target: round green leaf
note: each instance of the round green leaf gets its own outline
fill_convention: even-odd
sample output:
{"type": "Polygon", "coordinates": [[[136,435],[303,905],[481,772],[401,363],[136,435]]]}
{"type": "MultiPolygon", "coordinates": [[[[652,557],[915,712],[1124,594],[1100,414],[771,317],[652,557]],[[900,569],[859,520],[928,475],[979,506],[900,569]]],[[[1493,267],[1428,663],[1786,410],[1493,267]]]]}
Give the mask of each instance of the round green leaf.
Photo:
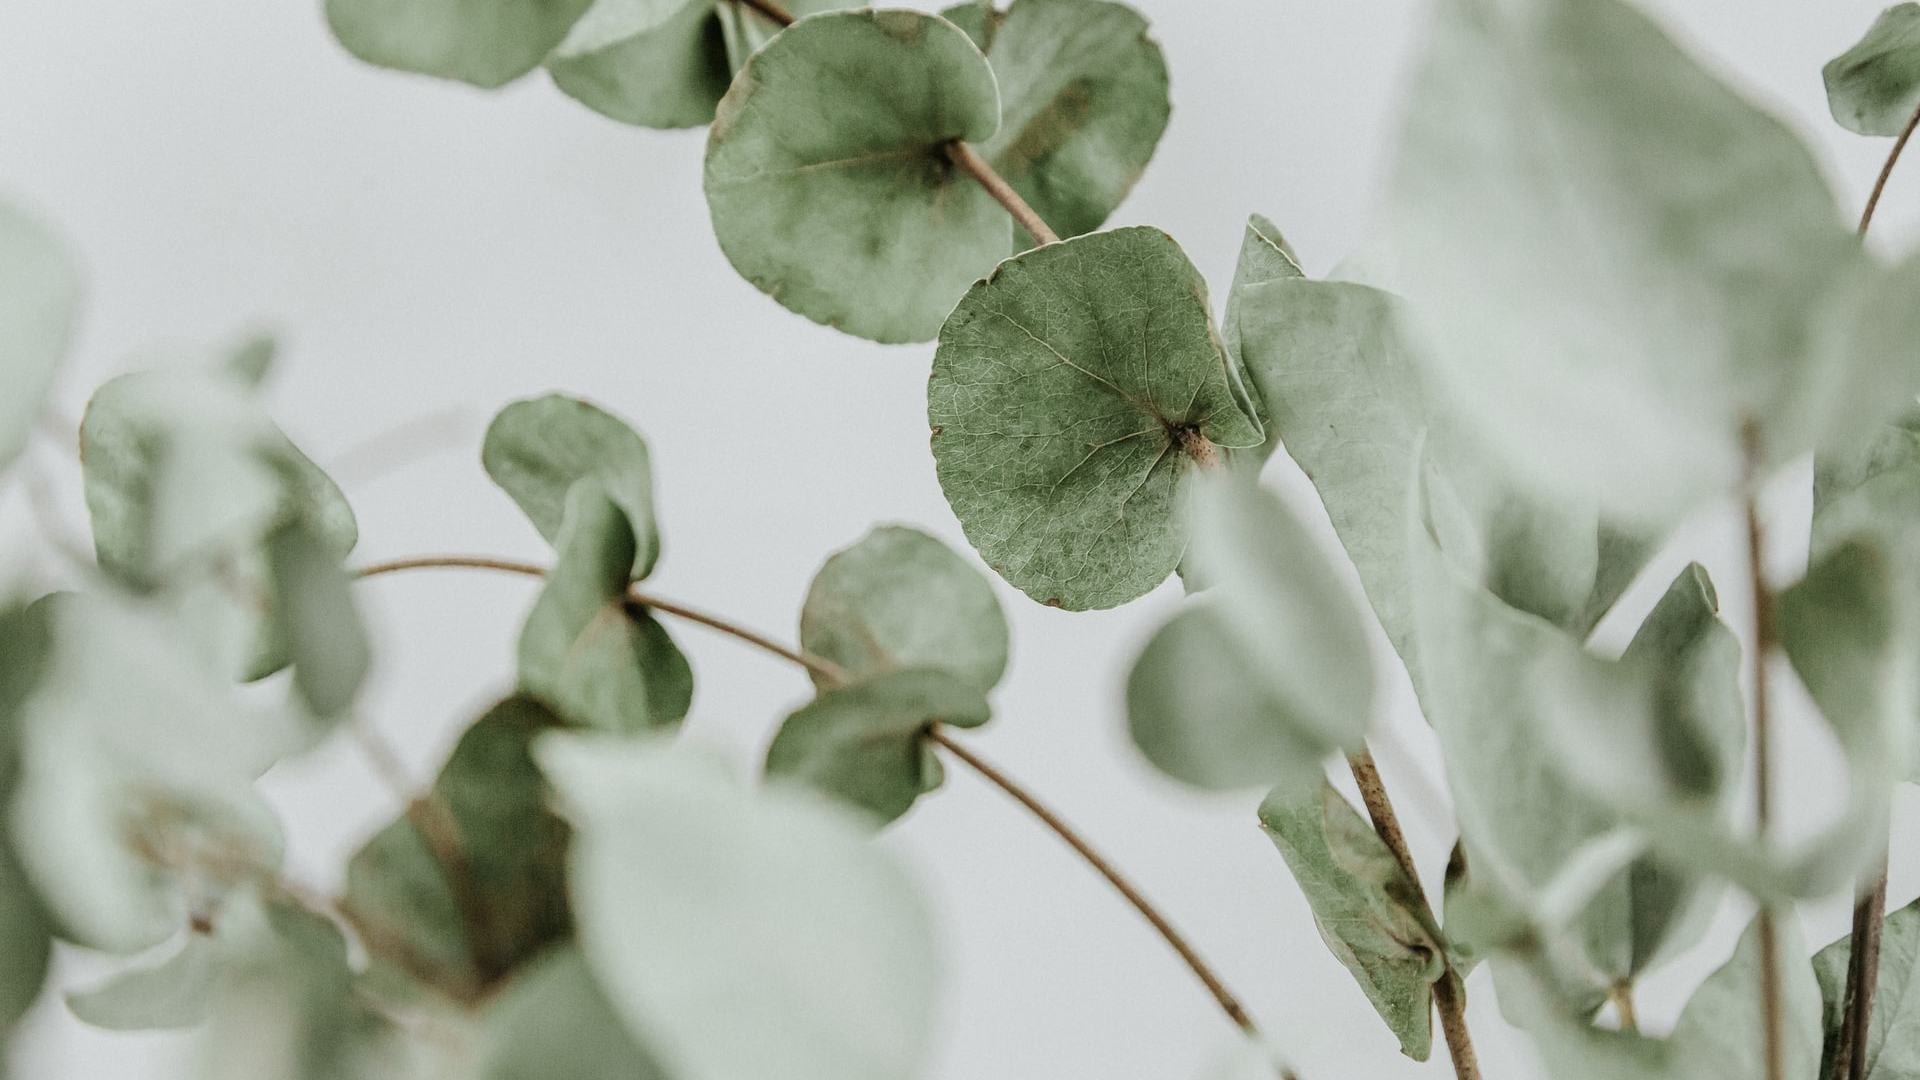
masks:
{"type": "MultiPolygon", "coordinates": [[[[1103,0],[1018,0],[1003,14],[968,4],[949,11],[970,23],[966,28],[988,57],[1000,89],[1003,109],[1001,129],[978,150],[1059,236],[1074,236],[1099,228],[1129,192],[1151,158],[1170,115],[1167,67],[1159,45],[1149,36],[1147,21],[1128,6],[1103,0]]],[[[1016,238],[1017,249],[1033,246],[1023,230],[1016,238]]]]}
{"type": "Polygon", "coordinates": [[[326,17],[338,41],[357,58],[379,66],[459,80],[487,88],[502,86],[533,69],[565,38],[572,25],[587,10],[592,0],[325,0],[326,17]]]}
{"type": "MultiPolygon", "coordinates": [[[[913,528],[891,526],[874,529],[857,544],[830,557],[815,577],[800,616],[800,639],[803,650],[833,661],[855,679],[903,668],[935,668],[949,672],[986,691],[998,684],[1008,661],[1008,632],[1005,617],[990,582],[942,542],[913,528]]],[[[823,677],[814,673],[815,685],[824,686],[823,677]]]]}
{"type": "Polygon", "coordinates": [[[1849,130],[1868,136],[1898,136],[1920,105],[1920,2],[1895,4],[1880,13],[1860,41],[1822,67],[1822,73],[1833,119],[1849,130]]]}
{"type": "Polygon", "coordinates": [[[557,947],[530,964],[488,1008],[484,1020],[480,1066],[475,1080],[664,1080],[666,1074],[633,1039],[600,990],[578,948],[568,945],[557,947]]]}
{"type": "Polygon", "coordinates": [[[1012,221],[987,193],[950,163],[944,147],[956,140],[983,141],[997,131],[1001,107],[991,68],[963,32],[940,18],[912,12],[867,10],[810,16],[772,39],[749,60],[719,106],[706,154],[705,188],[719,244],[738,272],[791,310],[852,334],[887,343],[929,340],[970,283],[985,274],[1010,250],[1012,221]]]}
{"type": "Polygon", "coordinates": [[[787,718],[767,750],[766,775],[793,779],[876,815],[883,825],[903,815],[921,795],[937,790],[943,779],[943,770],[924,735],[934,721],[963,729],[984,724],[991,715],[981,687],[939,670],[895,670],[843,688],[829,690],[787,718]]]}
{"type": "Polygon", "coordinates": [[[1117,606],[1156,587],[1178,565],[1187,540],[1181,512],[1187,474],[1222,448],[1258,445],[1262,429],[1239,406],[1209,308],[1204,281],[1172,238],[1151,227],[1134,227],[1080,237],[1018,255],[970,290],[943,329],[929,384],[929,418],[939,481],[968,538],[989,565],[1036,601],[1075,610],[1117,606]]]}
{"type": "Polygon", "coordinates": [[[920,1074],[927,1056],[934,1013],[935,960],[929,916],[916,889],[895,861],[870,843],[870,822],[801,791],[776,786],[749,793],[704,754],[632,740],[553,735],[536,743],[536,754],[575,829],[568,878],[582,951],[610,1002],[670,1075],[683,1080],[898,1080],[920,1074]]]}
{"type": "Polygon", "coordinates": [[[545,65],[556,86],[589,107],[620,122],[655,128],[691,127],[711,122],[716,105],[732,80],[720,23],[713,0],[599,0],[579,22],[545,65]]]}
{"type": "Polygon", "coordinates": [[[42,225],[7,202],[0,199],[0,469],[8,465],[24,449],[60,362],[64,359],[79,299],[80,287],[77,271],[64,244],[42,225]]]}
{"type": "Polygon", "coordinates": [[[631,576],[636,579],[649,575],[659,555],[650,456],[645,440],[622,420],[586,401],[555,394],[510,403],[493,419],[483,440],[482,463],[489,476],[516,502],[546,540],[558,544],[571,489],[581,478],[594,475],[627,518],[637,544],[631,576]]]}

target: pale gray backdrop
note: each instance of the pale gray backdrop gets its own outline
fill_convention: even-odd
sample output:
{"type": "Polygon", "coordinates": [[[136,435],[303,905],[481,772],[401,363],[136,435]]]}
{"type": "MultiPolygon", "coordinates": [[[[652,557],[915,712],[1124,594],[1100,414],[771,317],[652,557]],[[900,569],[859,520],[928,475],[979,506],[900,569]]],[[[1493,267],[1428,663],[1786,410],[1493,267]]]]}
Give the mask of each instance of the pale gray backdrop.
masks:
{"type": "MultiPolygon", "coordinates": [[[[478,434],[490,412],[510,398],[556,388],[593,398],[632,419],[654,446],[665,545],[657,588],[786,637],[818,561],[877,522],[908,522],[962,543],[933,477],[923,408],[931,346],[879,347],[792,316],[735,276],[713,242],[698,181],[704,135],[625,128],[577,106],[536,75],[499,94],[366,68],[334,45],[312,0],[9,0],[0,6],[0,188],[57,220],[85,256],[90,300],[59,408],[76,416],[91,385],[132,364],[188,354],[262,324],[283,330],[286,352],[270,398],[285,427],[344,483],[361,518],[361,558],[456,550],[543,559],[546,547],[477,467],[478,434]],[[365,440],[413,424],[397,453],[435,452],[381,472],[397,451],[365,440]]],[[[1257,795],[1202,797],[1155,776],[1125,741],[1118,688],[1135,649],[1178,596],[1172,586],[1114,613],[1067,615],[1001,589],[1014,626],[1016,661],[978,746],[1061,808],[1172,912],[1311,1079],[1439,1076],[1446,1066],[1409,1063],[1319,939],[1285,867],[1253,824],[1257,795]]],[[[886,839],[936,896],[950,970],[934,1078],[1193,1078],[1229,1044],[1230,1028],[1159,940],[1049,835],[970,775],[958,772],[886,839]]],[[[1155,223],[1173,233],[1222,293],[1248,211],[1273,216],[1317,274],[1357,245],[1394,124],[1396,95],[1422,14],[1411,0],[1135,0],[1152,18],[1173,70],[1174,117],[1156,159],[1113,223],[1155,223]]],[[[506,687],[516,626],[533,592],[524,580],[449,572],[387,580],[364,591],[381,656],[368,710],[423,778],[463,722],[506,687]]],[[[1657,12],[1811,138],[1848,208],[1858,207],[1887,144],[1842,132],[1827,117],[1817,69],[1865,29],[1879,0],[1665,0],[1657,12]]],[[[325,887],[354,845],[397,808],[348,746],[334,746],[269,778],[291,824],[293,874],[325,887]]],[[[700,678],[689,734],[755,756],[778,716],[808,694],[801,674],[697,628],[674,627],[700,678]]],[[[29,1079],[177,1076],[182,1041],[88,1032],[52,1000],[30,1022],[21,1071],[29,1079]]],[[[1383,709],[1380,754],[1431,882],[1447,847],[1435,754],[1396,670],[1383,709]]],[[[1745,609],[1730,518],[1704,514],[1628,601],[1642,611],[1687,556],[1707,559],[1737,620],[1745,609]]],[[[1653,979],[1643,993],[1655,1027],[1726,952],[1745,915],[1730,904],[1698,959],[1653,979]]],[[[1473,1011],[1490,1077],[1538,1073],[1476,975],[1473,1011]]],[[[1795,808],[1818,812],[1832,757],[1805,725],[1789,732],[1795,808]]],[[[1920,160],[1889,191],[1878,242],[1900,250],[1920,220],[1920,160]]],[[[73,469],[48,445],[33,458],[70,524],[82,520],[73,469]]],[[[1282,459],[1268,473],[1332,540],[1296,469],[1282,459]]],[[[1816,945],[1845,932],[1843,902],[1805,912],[1816,945]]],[[[1781,485],[1783,529],[1803,530],[1805,473],[1781,485]]],[[[0,503],[10,543],[31,532],[22,484],[0,503]]],[[[1920,888],[1912,869],[1895,873],[1896,905],[1920,888]]],[[[1912,840],[1914,803],[1903,794],[1897,839],[1912,840]]],[[[82,981],[99,966],[70,957],[59,977],[82,981]]]]}

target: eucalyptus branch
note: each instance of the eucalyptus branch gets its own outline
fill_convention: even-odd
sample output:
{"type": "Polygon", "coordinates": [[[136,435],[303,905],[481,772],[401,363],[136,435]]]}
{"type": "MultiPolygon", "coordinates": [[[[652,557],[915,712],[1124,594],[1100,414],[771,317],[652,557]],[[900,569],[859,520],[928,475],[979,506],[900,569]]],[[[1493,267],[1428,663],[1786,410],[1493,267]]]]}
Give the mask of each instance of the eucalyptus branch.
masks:
{"type": "Polygon", "coordinates": [[[983,159],[964,140],[955,140],[946,146],[947,155],[957,167],[981,185],[1038,244],[1058,243],[1060,238],[1039,216],[1035,210],[983,159]]]}
{"type": "Polygon", "coordinates": [[[741,4],[758,12],[783,28],[792,25],[795,20],[794,16],[774,0],[736,0],[741,4]]]}
{"type": "MultiPolygon", "coordinates": [[[[1436,921],[1421,884],[1419,874],[1383,781],[1369,751],[1363,748],[1348,757],[1349,766],[1377,835],[1387,846],[1414,887],[1425,919],[1431,923],[1436,921]]],[[[1441,978],[1433,986],[1434,1002],[1457,1080],[1480,1080],[1481,1074],[1466,1018],[1464,981],[1443,955],[1446,966],[1441,978]]]]}
{"type": "MultiPolygon", "coordinates": [[[[926,737],[1022,806],[1079,855],[1137,910],[1170,946],[1205,987],[1231,1021],[1254,1040],[1263,1038],[1256,1023],[1221,979],[1170,921],[1111,863],[1053,811],[1013,779],[952,737],[937,723],[929,727],[926,737]]],[[[1291,1069],[1281,1068],[1282,1080],[1299,1080],[1291,1069]]]]}
{"type": "Polygon", "coordinates": [[[1916,108],[1894,143],[1866,202],[1858,228],[1859,234],[1864,237],[1868,230],[1881,197],[1893,171],[1907,144],[1920,124],[1920,108],[1916,108]]]}
{"type": "MultiPolygon", "coordinates": [[[[1757,430],[1749,423],[1744,433],[1748,463],[1744,506],[1753,612],[1754,664],[1753,731],[1755,750],[1755,817],[1757,834],[1764,838],[1770,830],[1772,809],[1771,722],[1767,664],[1777,644],[1774,596],[1765,575],[1765,534],[1759,506],[1759,451],[1757,430]]],[[[1760,993],[1763,1056],[1766,1080],[1785,1080],[1784,1049],[1784,1025],[1777,925],[1772,907],[1763,905],[1756,919],[1761,968],[1760,993]]]]}

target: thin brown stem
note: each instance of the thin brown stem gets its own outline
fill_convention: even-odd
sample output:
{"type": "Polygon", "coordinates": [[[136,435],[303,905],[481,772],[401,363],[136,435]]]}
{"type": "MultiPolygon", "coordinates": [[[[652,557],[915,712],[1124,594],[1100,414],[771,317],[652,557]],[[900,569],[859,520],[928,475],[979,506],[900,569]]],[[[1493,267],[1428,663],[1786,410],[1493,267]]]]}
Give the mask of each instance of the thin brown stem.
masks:
{"type": "Polygon", "coordinates": [[[1614,1005],[1619,1026],[1622,1031],[1632,1033],[1638,1031],[1637,1016],[1632,985],[1629,981],[1623,980],[1614,984],[1608,991],[1608,999],[1614,1005]]]}
{"type": "MultiPolygon", "coordinates": [[[[1754,667],[1753,714],[1755,817],[1757,835],[1765,839],[1770,829],[1772,813],[1771,725],[1768,663],[1777,643],[1774,595],[1766,580],[1764,527],[1759,506],[1760,450],[1757,429],[1749,422],[1744,433],[1748,470],[1744,507],[1753,611],[1754,667]]],[[[1763,1060],[1766,1080],[1784,1080],[1784,1026],[1777,926],[1773,907],[1763,905],[1756,918],[1761,967],[1760,990],[1763,1060]]]]}
{"type": "Polygon", "coordinates": [[[1879,202],[1892,173],[1906,146],[1920,123],[1920,108],[1916,108],[1894,143],[1866,202],[1858,228],[1860,235],[1864,236],[1868,230],[1879,202]]]}
{"type": "Polygon", "coordinates": [[[1887,893],[1887,863],[1884,855],[1877,871],[1854,908],[1844,1010],[1835,1057],[1829,1076],[1836,1079],[1863,1080],[1867,1072],[1867,1048],[1876,990],[1887,893]]]}
{"type": "MultiPolygon", "coordinates": [[[[1412,884],[1422,906],[1422,913],[1430,923],[1435,920],[1420,883],[1420,876],[1383,781],[1369,751],[1363,748],[1349,756],[1349,766],[1377,834],[1393,855],[1412,884]]],[[[1481,1074],[1466,1018],[1464,981],[1449,962],[1443,975],[1433,986],[1434,1002],[1457,1080],[1480,1080],[1481,1074]]]]}
{"type": "Polygon", "coordinates": [[[956,167],[973,179],[1011,215],[1016,223],[1041,245],[1059,242],[1060,238],[1039,216],[1037,212],[983,159],[964,140],[955,140],[946,146],[947,154],[956,167]]]}
{"type": "MultiPolygon", "coordinates": [[[[1171,947],[1213,997],[1227,1017],[1252,1039],[1261,1039],[1259,1027],[1221,979],[1163,914],[1158,911],[1126,877],[1053,811],[1005,773],[947,734],[937,723],[927,730],[929,739],[1022,806],[1079,855],[1137,910],[1171,947]]],[[[1281,1069],[1283,1080],[1298,1080],[1290,1069],[1281,1069]]]]}
{"type": "MultiPolygon", "coordinates": [[[[761,634],[721,618],[636,589],[630,589],[626,597],[629,604],[709,627],[801,666],[830,684],[844,683],[848,675],[840,666],[825,658],[786,647],[761,634]]],[[[454,568],[483,569],[532,577],[543,577],[547,569],[534,563],[482,556],[443,555],[395,559],[365,566],[355,572],[356,578],[365,579],[409,570],[454,568]]]]}
{"type": "Polygon", "coordinates": [[[794,16],[773,0],[736,0],[741,4],[759,13],[784,28],[793,24],[795,20],[794,16]]]}

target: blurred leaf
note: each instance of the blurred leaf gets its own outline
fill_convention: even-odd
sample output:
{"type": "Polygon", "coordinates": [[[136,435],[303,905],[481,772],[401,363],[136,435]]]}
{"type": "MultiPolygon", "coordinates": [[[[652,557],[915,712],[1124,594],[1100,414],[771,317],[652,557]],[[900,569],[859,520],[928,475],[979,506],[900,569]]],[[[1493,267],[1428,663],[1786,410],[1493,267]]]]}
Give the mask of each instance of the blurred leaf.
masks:
{"type": "Polygon", "coordinates": [[[534,960],[487,1008],[478,1080],[665,1080],[667,1073],[636,1043],[599,988],[577,947],[565,944],[534,960]]]}
{"type": "Polygon", "coordinates": [[[1182,511],[1186,478],[1196,464],[1217,460],[1215,448],[1257,445],[1261,428],[1239,408],[1201,278],[1176,243],[1157,228],[1136,227],[1089,235],[1036,249],[1009,261],[969,292],[943,330],[928,390],[932,443],[940,484],[970,540],[988,564],[1033,599],[1072,610],[1112,607],[1136,598],[1160,584],[1179,562],[1187,540],[1182,511]]]}
{"type": "Polygon", "coordinates": [[[0,1060],[4,1060],[4,1047],[8,1031],[30,1008],[37,999],[48,973],[51,956],[51,929],[29,882],[4,838],[0,838],[0,1060]]]}
{"type": "MultiPolygon", "coordinates": [[[[1916,993],[1916,968],[1920,966],[1920,900],[1887,914],[1882,929],[1880,959],[1866,1046],[1865,1080],[1905,1080],[1920,1075],[1920,1045],[1912,1037],[1916,1016],[1920,1016],[1920,993],[1916,993]]],[[[1829,1076],[1847,1005],[1851,935],[1843,935],[1813,956],[1813,970],[1823,998],[1824,1045],[1819,1076],[1829,1076]]]]}
{"type": "Polygon", "coordinates": [[[1176,616],[1149,645],[1128,678],[1128,721],[1135,745],[1164,773],[1203,788],[1279,785],[1294,792],[1317,776],[1328,753],[1360,747],[1371,721],[1374,679],[1369,644],[1351,601],[1304,528],[1274,494],[1223,476],[1200,477],[1189,563],[1194,580],[1218,588],[1202,610],[1176,616]]]}
{"type": "Polygon", "coordinates": [[[352,593],[352,580],[325,534],[306,519],[297,519],[275,530],[267,539],[267,551],[273,588],[273,620],[294,669],[293,685],[314,715],[323,718],[342,717],[358,694],[371,662],[371,648],[352,593]]]}
{"type": "Polygon", "coordinates": [[[491,422],[483,442],[482,463],[491,479],[509,495],[546,539],[558,545],[562,534],[569,493],[580,479],[593,475],[628,520],[637,544],[631,576],[637,580],[650,574],[658,557],[660,545],[653,503],[653,485],[649,451],[643,439],[622,420],[582,400],[551,394],[508,404],[491,422]]]}
{"type": "Polygon", "coordinates": [[[568,874],[582,951],[615,1010],[677,1080],[895,1080],[918,1073],[930,1050],[935,966],[930,920],[916,889],[894,861],[869,843],[870,823],[799,792],[775,787],[748,793],[709,759],[694,752],[602,737],[548,736],[535,751],[576,830],[568,874]]]}
{"type": "MultiPolygon", "coordinates": [[[[800,616],[801,649],[834,662],[855,679],[906,668],[943,669],[987,692],[998,684],[1008,661],[1008,628],[992,584],[944,543],[916,529],[889,525],[872,530],[856,544],[831,556],[814,578],[800,616]]],[[[815,685],[824,688],[822,677],[814,672],[815,685]]]]}
{"type": "Polygon", "coordinates": [[[587,11],[592,0],[325,0],[325,14],[335,36],[350,53],[373,65],[463,81],[485,88],[501,87],[534,69],[566,36],[571,26],[587,11]]]}
{"type": "Polygon", "coordinates": [[[77,270],[64,242],[33,218],[5,200],[0,200],[0,470],[11,464],[24,448],[37,422],[60,363],[64,360],[76,317],[81,289],[77,270]]]}
{"type": "Polygon", "coordinates": [[[158,964],[122,972],[95,989],[66,994],[67,1007],[83,1022],[107,1030],[131,1031],[195,1027],[207,1019],[215,983],[220,973],[220,946],[209,936],[191,932],[173,953],[158,964]]]}
{"type": "MultiPolygon", "coordinates": [[[[40,902],[13,852],[9,833],[0,833],[0,1076],[4,1076],[5,1045],[8,1029],[27,1012],[38,996],[49,969],[52,930],[40,902]]],[[[20,732],[23,708],[45,677],[52,652],[51,603],[19,607],[0,607],[0,827],[7,823],[11,798],[19,776],[20,732]]]]}
{"type": "Polygon", "coordinates": [[[1882,11],[1859,42],[1826,64],[1822,69],[1830,110],[1836,122],[1851,131],[1868,136],[1898,136],[1920,105],[1920,3],[1899,3],[1882,11]]]}
{"type": "Polygon", "coordinates": [[[555,543],[559,555],[523,628],[518,647],[519,684],[522,691],[541,698],[573,722],[613,732],[634,732],[675,726],[685,717],[691,702],[692,674],[688,663],[657,619],[628,602],[628,574],[634,560],[634,534],[622,509],[611,500],[596,476],[580,480],[569,494],[564,525],[555,543]]]}
{"type": "Polygon", "coordinates": [[[705,188],[719,244],[740,274],[796,313],[881,343],[931,340],[970,282],[985,274],[1010,251],[1012,221],[987,193],[950,163],[944,147],[955,140],[984,141],[999,127],[999,100],[990,66],[961,31],[935,16],[900,10],[860,11],[811,16],[778,35],[750,58],[719,106],[706,153],[705,188]]]}
{"type": "Polygon", "coordinates": [[[1426,1062],[1431,1050],[1431,987],[1446,971],[1445,953],[1419,889],[1365,819],[1324,779],[1318,789],[1298,793],[1275,791],[1260,805],[1261,825],[1280,852],[1308,900],[1323,939],[1339,961],[1350,970],[1409,1058],[1426,1062]]]}
{"type": "Polygon", "coordinates": [[[886,672],[842,688],[824,690],[816,699],[787,718],[767,750],[766,775],[794,780],[876,815],[882,825],[898,818],[922,795],[937,790],[944,778],[943,769],[924,733],[932,722],[968,729],[986,723],[991,714],[981,687],[939,669],[907,669],[886,672]]]}
{"type": "MultiPolygon", "coordinates": [[[[1836,399],[1833,389],[1855,384],[1847,365],[1880,361],[1821,349],[1821,304],[1866,262],[1813,158],[1790,130],[1710,75],[1643,14],[1620,0],[1445,0],[1416,77],[1382,232],[1391,240],[1439,392],[1457,403],[1495,447],[1541,482],[1596,499],[1608,513],[1650,524],[1667,524],[1705,497],[1736,488],[1743,474],[1743,428],[1751,421],[1764,465],[1784,463],[1901,400],[1874,387],[1836,399]]],[[[1884,376],[1912,386],[1920,370],[1909,357],[1884,376]]]]}
{"type": "MultiPolygon", "coordinates": [[[[947,17],[963,27],[987,56],[1000,89],[1003,119],[998,131],[978,151],[1060,237],[1076,236],[1099,228],[1129,192],[1151,158],[1170,115],[1165,57],[1148,32],[1148,22],[1129,6],[1097,0],[1017,0],[1004,14],[974,4],[948,10],[947,17]]],[[[1015,251],[1033,246],[1033,239],[1016,227],[1015,251]]]]}
{"type": "Polygon", "coordinates": [[[565,724],[535,700],[515,697],[496,704],[465,732],[433,785],[432,802],[418,806],[377,833],[349,862],[344,904],[356,923],[392,946],[400,946],[461,986],[477,990],[489,987],[543,949],[571,934],[563,871],[568,830],[546,807],[545,783],[528,749],[536,735],[565,724]],[[446,833],[435,840],[456,850],[442,851],[421,832],[418,817],[424,815],[446,833]],[[441,861],[449,854],[456,859],[451,869],[441,861]],[[464,883],[456,888],[453,873],[464,883]]]}
{"type": "Polygon", "coordinates": [[[272,334],[262,332],[249,335],[228,351],[224,358],[223,368],[226,374],[243,385],[253,387],[261,385],[271,371],[278,354],[278,342],[272,334]]]}

